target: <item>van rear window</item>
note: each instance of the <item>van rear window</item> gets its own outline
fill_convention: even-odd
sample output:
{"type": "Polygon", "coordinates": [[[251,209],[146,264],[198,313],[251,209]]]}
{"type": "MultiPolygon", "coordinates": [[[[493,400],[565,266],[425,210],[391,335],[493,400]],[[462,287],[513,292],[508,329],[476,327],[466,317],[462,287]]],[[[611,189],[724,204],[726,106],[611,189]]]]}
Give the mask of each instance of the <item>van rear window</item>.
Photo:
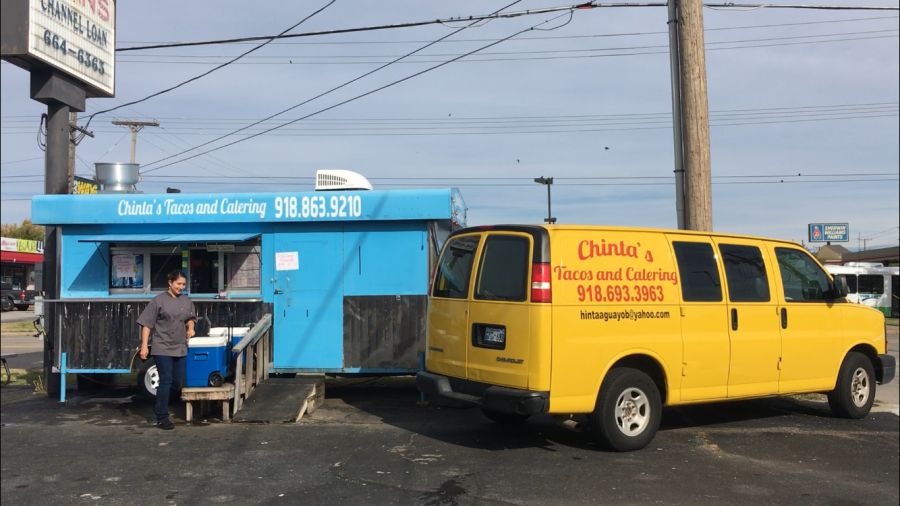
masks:
{"type": "Polygon", "coordinates": [[[718,267],[713,249],[711,244],[700,242],[673,242],[673,246],[678,265],[681,280],[683,300],[689,302],[722,302],[722,291],[718,267]]]}
{"type": "Polygon", "coordinates": [[[437,268],[432,294],[435,297],[462,299],[467,298],[473,260],[480,241],[480,236],[465,236],[450,240],[445,247],[437,268]]]}
{"type": "Polygon", "coordinates": [[[524,302],[527,298],[529,266],[530,241],[526,237],[515,236],[493,235],[486,240],[479,268],[479,273],[475,291],[474,298],[481,300],[495,300],[524,302]]]}

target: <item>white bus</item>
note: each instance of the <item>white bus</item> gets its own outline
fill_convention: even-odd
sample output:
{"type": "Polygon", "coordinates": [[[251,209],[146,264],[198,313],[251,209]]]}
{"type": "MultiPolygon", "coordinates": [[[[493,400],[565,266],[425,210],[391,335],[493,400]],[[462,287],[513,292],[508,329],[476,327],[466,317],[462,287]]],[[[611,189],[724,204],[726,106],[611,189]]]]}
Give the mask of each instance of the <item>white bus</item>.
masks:
{"type": "Polygon", "coordinates": [[[898,304],[900,288],[898,281],[900,273],[900,267],[886,267],[878,263],[851,262],[844,265],[825,265],[826,269],[836,277],[842,277],[846,279],[848,287],[848,301],[866,305],[878,309],[884,313],[886,317],[898,317],[900,310],[898,304]]]}

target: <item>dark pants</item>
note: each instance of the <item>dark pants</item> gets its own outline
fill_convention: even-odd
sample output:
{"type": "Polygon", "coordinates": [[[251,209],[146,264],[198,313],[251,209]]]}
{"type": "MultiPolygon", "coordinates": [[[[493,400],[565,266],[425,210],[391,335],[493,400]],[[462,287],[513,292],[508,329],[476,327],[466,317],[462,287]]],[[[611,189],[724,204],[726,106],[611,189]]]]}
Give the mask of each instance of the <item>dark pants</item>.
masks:
{"type": "Polygon", "coordinates": [[[158,422],[164,420],[169,417],[168,412],[168,405],[171,394],[177,396],[182,385],[185,368],[185,357],[175,357],[158,355],[154,355],[156,365],[159,376],[159,384],[157,390],[156,401],[154,410],[158,422]]]}

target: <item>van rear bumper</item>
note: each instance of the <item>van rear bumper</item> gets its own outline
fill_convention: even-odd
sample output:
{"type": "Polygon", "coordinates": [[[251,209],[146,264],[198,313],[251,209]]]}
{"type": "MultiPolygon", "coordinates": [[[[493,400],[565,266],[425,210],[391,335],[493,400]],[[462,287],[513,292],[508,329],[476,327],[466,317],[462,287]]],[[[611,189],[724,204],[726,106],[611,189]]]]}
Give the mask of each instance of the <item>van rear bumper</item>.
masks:
{"type": "Polygon", "coordinates": [[[876,378],[880,384],[885,384],[889,383],[895,378],[896,360],[894,356],[884,354],[886,355],[878,355],[878,364],[876,364],[876,378]]]}
{"type": "Polygon", "coordinates": [[[417,373],[416,384],[418,390],[433,397],[454,401],[495,412],[525,415],[530,415],[545,412],[549,409],[549,392],[520,389],[504,387],[450,377],[422,371],[417,373]]]}

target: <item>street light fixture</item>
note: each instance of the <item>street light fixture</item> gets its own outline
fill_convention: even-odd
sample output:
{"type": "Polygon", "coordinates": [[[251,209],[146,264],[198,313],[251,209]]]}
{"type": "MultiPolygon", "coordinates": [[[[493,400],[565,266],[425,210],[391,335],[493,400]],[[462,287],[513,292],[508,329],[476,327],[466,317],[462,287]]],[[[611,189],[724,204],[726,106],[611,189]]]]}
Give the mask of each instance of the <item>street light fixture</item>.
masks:
{"type": "Polygon", "coordinates": [[[556,218],[552,217],[551,206],[551,192],[550,187],[553,183],[553,178],[551,177],[549,178],[542,177],[533,179],[535,183],[543,184],[547,186],[548,204],[548,217],[543,220],[550,224],[556,223],[556,218]]]}

